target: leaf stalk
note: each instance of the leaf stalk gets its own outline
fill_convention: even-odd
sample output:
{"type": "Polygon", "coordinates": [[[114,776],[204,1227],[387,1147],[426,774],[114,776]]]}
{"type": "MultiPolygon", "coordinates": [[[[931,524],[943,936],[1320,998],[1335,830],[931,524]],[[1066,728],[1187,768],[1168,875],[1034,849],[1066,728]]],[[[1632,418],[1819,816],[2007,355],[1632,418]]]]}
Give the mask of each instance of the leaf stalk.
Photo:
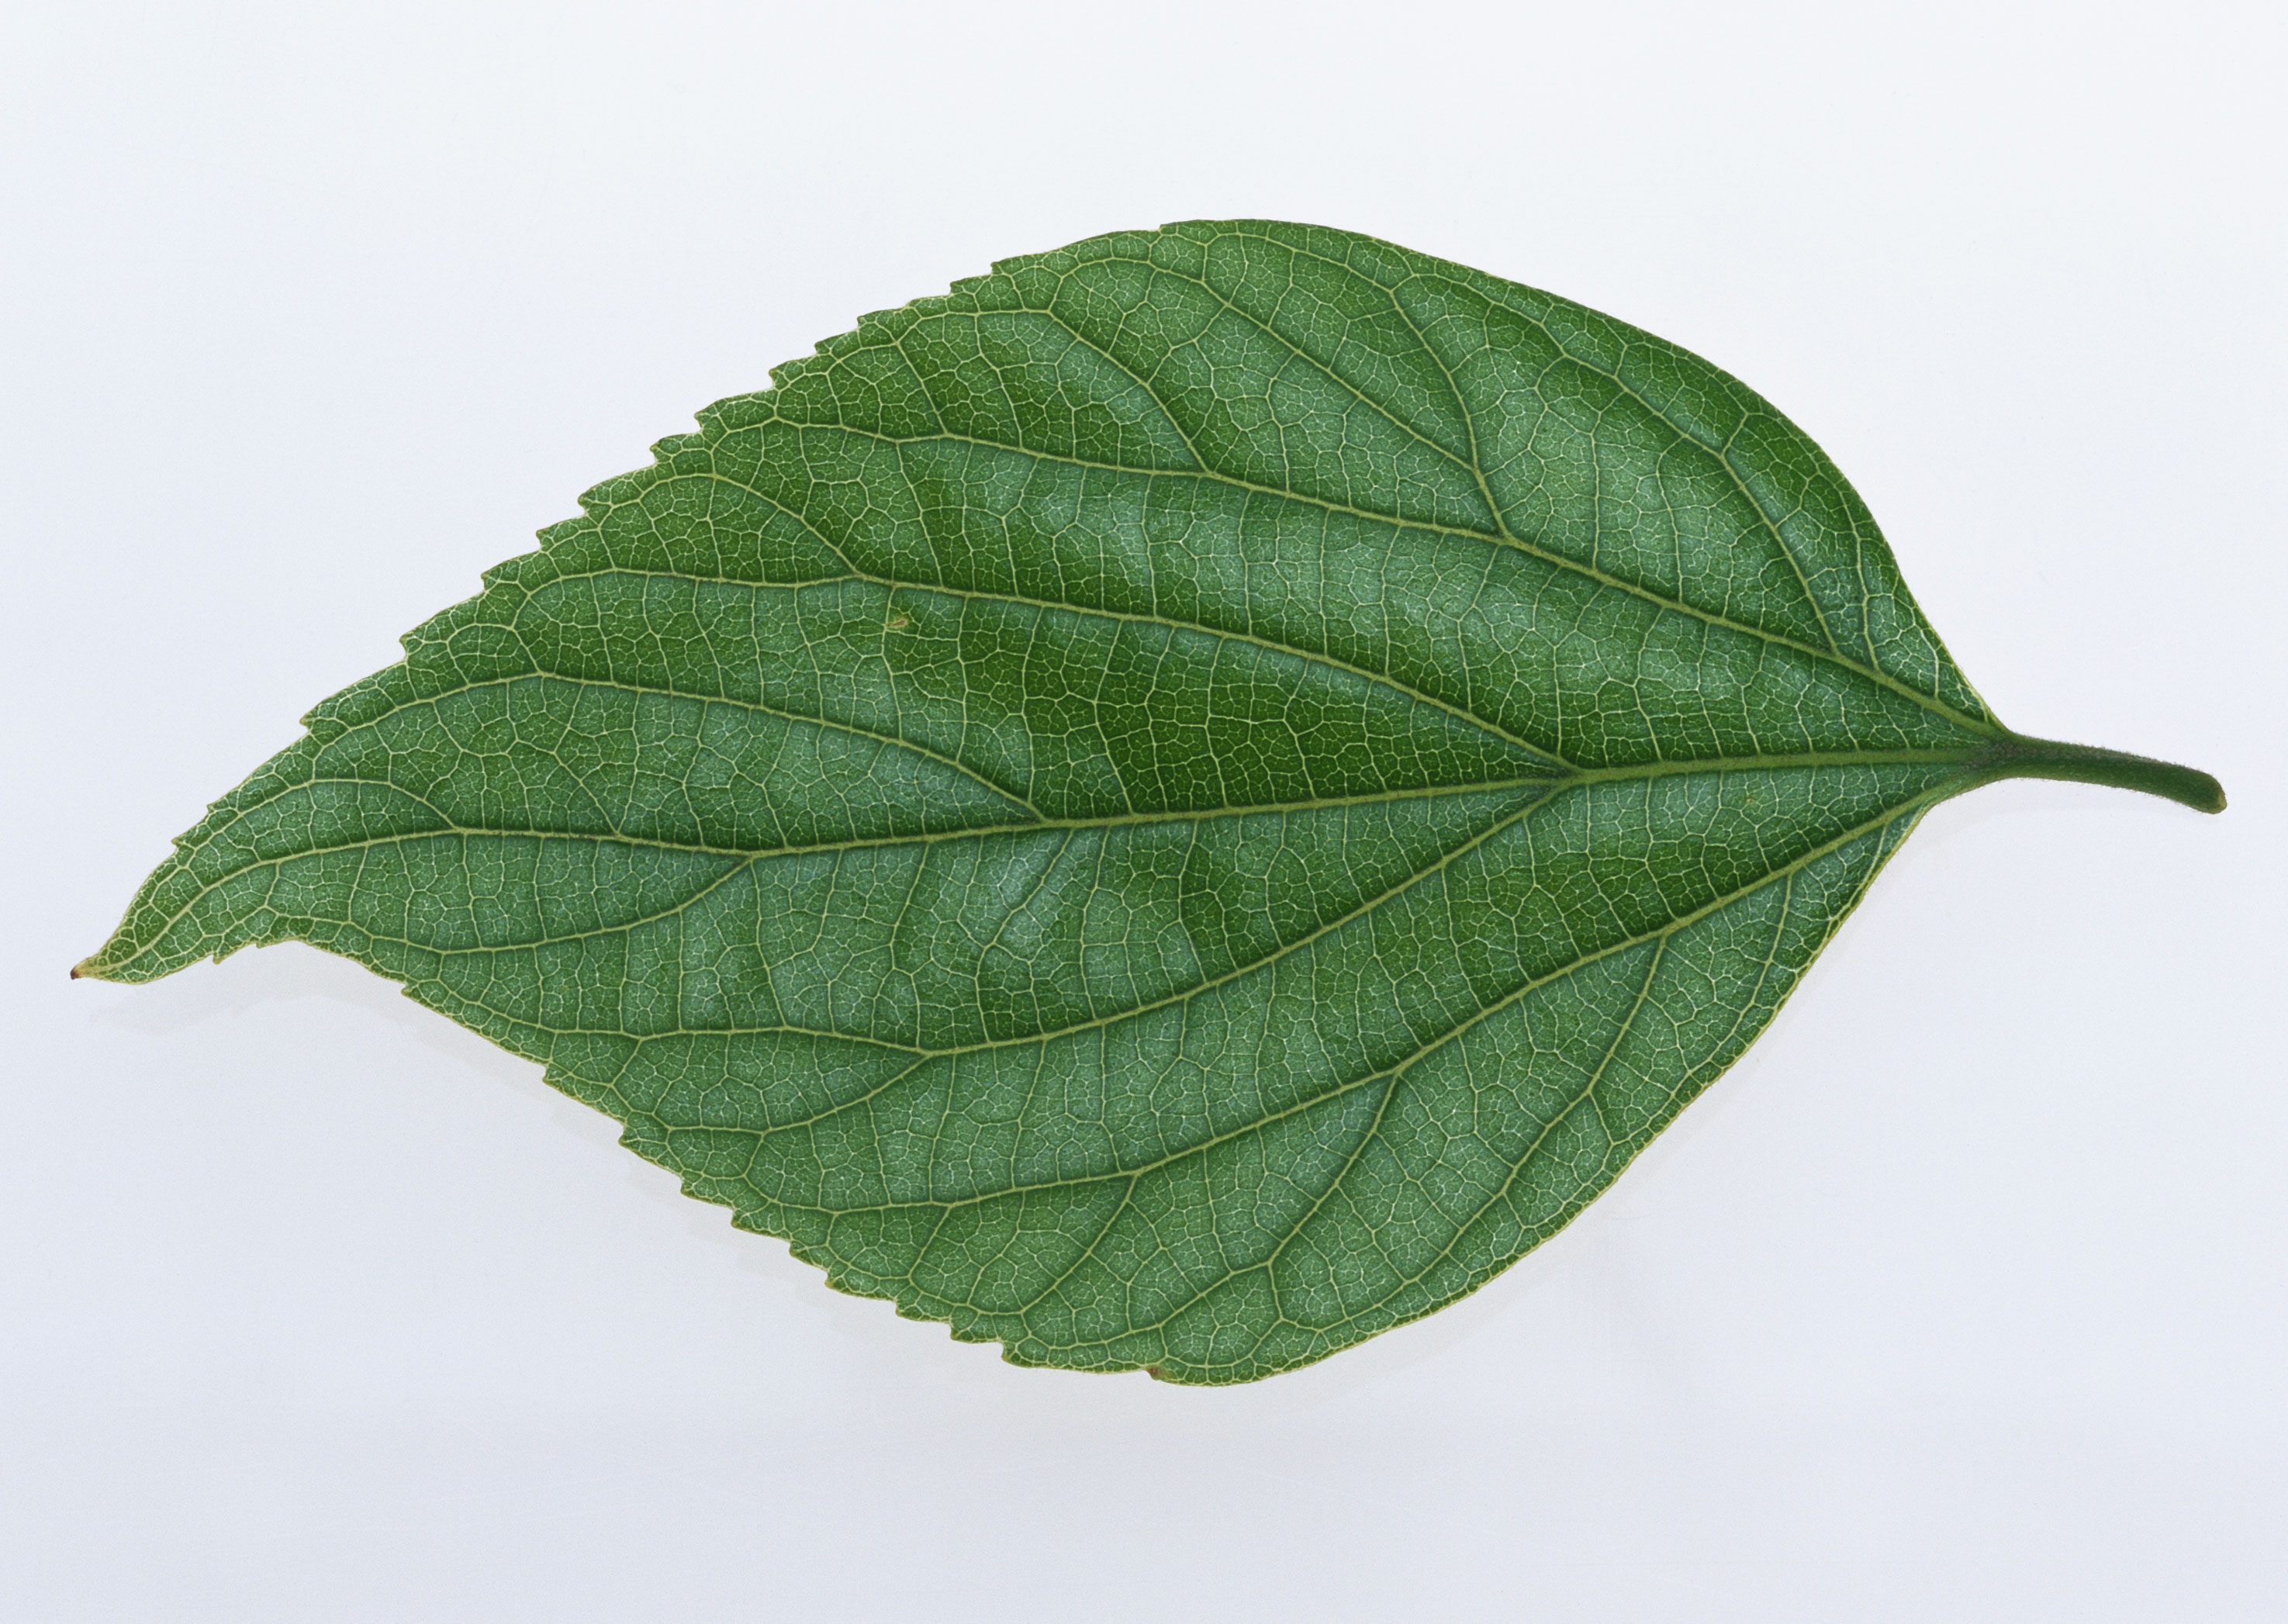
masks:
{"type": "Polygon", "coordinates": [[[1974,771],[1964,789],[2013,778],[2037,778],[2095,784],[2151,794],[2205,813],[2221,812],[2228,802],[2219,780],[2196,769],[2131,754],[2066,742],[2024,738],[2014,734],[1975,752],[1966,763],[1974,771]]]}

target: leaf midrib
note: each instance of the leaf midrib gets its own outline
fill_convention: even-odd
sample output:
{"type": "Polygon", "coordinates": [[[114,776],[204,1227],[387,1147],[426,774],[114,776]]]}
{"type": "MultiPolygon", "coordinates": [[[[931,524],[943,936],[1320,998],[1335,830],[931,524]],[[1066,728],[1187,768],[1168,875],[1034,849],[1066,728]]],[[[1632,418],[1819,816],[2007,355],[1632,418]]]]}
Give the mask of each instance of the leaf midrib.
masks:
{"type": "Polygon", "coordinates": [[[1491,794],[1540,785],[1553,793],[1577,784],[1837,767],[1955,764],[1974,768],[1985,759],[1986,746],[1688,758],[1477,782],[1427,786],[1341,797],[994,824],[982,824],[936,831],[767,847],[718,846],[608,831],[489,827],[451,821],[419,794],[383,780],[318,776],[286,783],[261,800],[234,810],[232,820],[203,834],[203,842],[212,842],[239,820],[290,794],[320,785],[390,789],[429,809],[442,820],[439,827],[310,847],[252,860],[231,875],[302,858],[434,838],[486,837],[543,840],[585,840],[679,852],[743,860],[929,844],[1011,834],[1121,828],[1263,815],[1284,815],[1462,795],[1491,794]]]}
{"type": "MultiPolygon", "coordinates": [[[[1656,778],[1671,774],[1638,769],[1621,769],[1596,774],[1582,773],[1553,780],[1519,780],[1505,788],[1521,788],[1543,784],[1546,791],[1439,857],[1435,863],[1413,870],[1344,913],[1259,958],[1133,1007],[1059,1027],[1021,1036],[937,1048],[898,1043],[878,1037],[787,1025],[767,1030],[854,1043],[866,1048],[914,1056],[913,1062],[863,1095],[817,1114],[820,1121],[869,1100],[903,1079],[920,1065],[969,1054],[1026,1047],[1069,1037],[1075,1034],[1106,1027],[1186,1002],[1292,956],[1314,942],[1374,911],[1396,895],[1416,886],[1545,805],[1559,792],[1577,783],[1656,778]]],[[[1502,1005],[1609,955],[1678,931],[1777,879],[1793,875],[1812,861],[1873,829],[1956,792],[1961,786],[1956,779],[1930,787],[1764,875],[1652,930],[1634,935],[1579,956],[1561,968],[1528,981],[1506,997],[1486,1007],[1393,1066],[1385,1074],[1394,1074],[1498,1010],[1502,1005]]],[[[575,933],[576,937],[606,934],[681,913],[703,895],[732,881],[769,853],[758,852],[709,879],[698,892],[641,921],[632,921],[598,931],[575,933]]],[[[1763,765],[1814,766],[1863,764],[1923,764],[1932,761],[1932,752],[1865,753],[1872,759],[1840,763],[1829,758],[1772,758],[1763,765]]],[[[446,829],[426,831],[346,844],[334,851],[359,850],[376,845],[423,839],[462,837],[498,832],[446,829]]],[[[873,842],[868,844],[905,844],[1004,833],[1029,832],[1045,826],[1026,825],[1011,829],[982,829],[910,839],[873,842]]],[[[1136,817],[1069,822],[1066,828],[1116,827],[1127,824],[1196,820],[1196,814],[1176,817],[1136,817]]],[[[615,1035],[634,1036],[639,1043],[653,1038],[681,1035],[735,1036],[750,1028],[698,1028],[685,1032],[615,1035]]],[[[517,951],[535,945],[522,942],[507,948],[441,949],[408,942],[401,945],[444,956],[461,952],[517,951]]],[[[578,1035],[583,1029],[557,1027],[519,1021],[555,1037],[578,1035]]],[[[1375,1081],[1369,1076],[1314,1097],[1313,1103],[1375,1081]]],[[[200,899],[195,896],[153,936],[154,943],[200,899]]],[[[1436,791],[1441,794],[1497,792],[1503,785],[1436,791]]],[[[552,836],[520,831],[507,837],[536,838],[583,838],[577,836],[552,836]]],[[[1391,796],[1362,798],[1371,804],[1415,797],[1391,796]]],[[[352,925],[375,940],[397,939],[352,925]]],[[[268,860],[250,868],[293,860],[290,858],[268,860]]],[[[789,1122],[761,1131],[773,1132],[800,1124],[789,1122]]],[[[1320,804],[1306,804],[1301,807],[1278,810],[1317,810],[1320,804]]],[[[357,956],[372,966],[371,955],[359,953],[357,956]]],[[[489,1011],[512,1020],[504,1011],[489,1011]]],[[[319,854],[316,850],[293,857],[319,854]]],[[[1124,1172],[1102,1176],[1129,1176],[1124,1172]]],[[[203,887],[200,897],[213,887],[203,887]]]]}
{"type": "MultiPolygon", "coordinates": [[[[642,1042],[669,1037],[779,1034],[822,1038],[915,1057],[912,1064],[860,1096],[806,1118],[754,1131],[767,1133],[813,1124],[872,1099],[926,1062],[1023,1048],[1105,1028],[1190,1001],[1295,955],[1313,943],[1371,914],[1393,898],[1421,883],[1547,804],[1561,784],[1513,812],[1440,856],[1435,862],[1408,873],[1347,911],[1255,959],[1126,1009],[1019,1036],[933,1047],[844,1032],[784,1024],[767,1028],[704,1027],[642,1034],[615,1034],[642,1042]]],[[[1664,931],[1683,927],[1783,876],[1791,876],[1830,850],[1954,792],[1958,786],[1946,782],[1919,792],[1823,844],[1655,930],[1582,956],[1532,983],[1539,986],[1625,947],[1652,939],[1664,931]]],[[[536,1026],[556,1035],[596,1035],[583,1029],[536,1026]]],[[[735,877],[735,870],[709,881],[710,891],[735,877]]]]}

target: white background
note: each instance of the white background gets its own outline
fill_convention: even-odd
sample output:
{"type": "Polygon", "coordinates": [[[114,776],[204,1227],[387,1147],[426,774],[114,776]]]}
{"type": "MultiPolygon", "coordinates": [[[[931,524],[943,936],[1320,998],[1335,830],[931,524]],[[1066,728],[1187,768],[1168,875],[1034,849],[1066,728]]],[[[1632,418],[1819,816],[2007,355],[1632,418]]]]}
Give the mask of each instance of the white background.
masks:
{"type": "Polygon", "coordinates": [[[2251,1620],[2288,1617],[2288,1083],[2279,1034],[2284,828],[2284,41],[2277,4],[1354,6],[30,6],[0,20],[0,512],[5,568],[4,1097],[0,1099],[0,1614],[14,1620],[2251,1620]],[[1569,1232],[1466,1303],[1307,1371],[1229,1391],[1018,1369],[852,1298],[616,1147],[610,1124],[350,963],[284,946],[138,989],[67,982],[179,829],[294,733],[306,706],[396,658],[395,640],[663,436],[827,335],[1007,257],[1116,228],[1230,214],[1339,224],[1574,297],[1679,341],[1748,378],[1825,445],[1863,491],[1957,658],[2014,726],[2195,762],[2227,782],[2225,817],[2070,785],[2002,786],[1932,815],[1758,1048],[1569,1232]]]}

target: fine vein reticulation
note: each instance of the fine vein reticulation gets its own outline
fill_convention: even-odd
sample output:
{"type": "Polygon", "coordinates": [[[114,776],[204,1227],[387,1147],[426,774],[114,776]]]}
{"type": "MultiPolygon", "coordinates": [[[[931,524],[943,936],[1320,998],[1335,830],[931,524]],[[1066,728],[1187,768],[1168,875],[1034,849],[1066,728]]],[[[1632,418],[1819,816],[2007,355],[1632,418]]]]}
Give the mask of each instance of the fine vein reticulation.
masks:
{"type": "Polygon", "coordinates": [[[249,944],[298,939],[357,958],[624,1123],[626,1144],[857,1291],[1038,1364],[1229,1382],[1304,1365],[1470,1292],[1567,1223],[1754,1037],[1924,809],[2013,772],[2127,782],[2204,805],[2214,783],[2180,768],[2018,739],[1993,720],[1919,613],[1864,506],[1818,448],[1743,384],[1675,347],[1564,300],[1349,233],[1243,221],[1110,236],[1034,257],[860,326],[677,437],[406,641],[407,660],[322,704],[300,740],[211,811],[80,973],[138,982],[249,944]]]}

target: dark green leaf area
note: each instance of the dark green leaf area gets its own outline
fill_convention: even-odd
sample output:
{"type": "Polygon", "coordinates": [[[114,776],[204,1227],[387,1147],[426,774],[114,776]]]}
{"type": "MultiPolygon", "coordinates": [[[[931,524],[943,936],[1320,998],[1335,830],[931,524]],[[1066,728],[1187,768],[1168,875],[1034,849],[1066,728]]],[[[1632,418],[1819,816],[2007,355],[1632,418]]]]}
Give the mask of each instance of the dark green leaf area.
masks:
{"type": "Polygon", "coordinates": [[[406,641],[407,659],[318,707],[308,731],[184,836],[86,973],[137,981],[252,943],[298,939],[358,958],[624,1122],[628,1144],[857,1290],[1037,1363],[1232,1382],[1302,1365],[1472,1290],[1563,1224],[1752,1040],[1924,808],[1993,772],[2006,742],[1922,618],[1865,509],[1818,448],[1743,385],[1686,353],[1565,301],[1348,234],[1243,222],[1110,237],[1029,259],[861,326],[677,438],[406,641]]]}
{"type": "MultiPolygon", "coordinates": [[[[1440,929],[1452,910],[1517,899],[1531,888],[1532,839],[1585,828],[1600,808],[1545,806],[1440,875],[1299,946],[1283,959],[1170,1002],[1033,1039],[917,1055],[788,1034],[760,1064],[809,1081],[784,1092],[755,1076],[758,1050],[704,1034],[557,1045],[563,1085],[623,1119],[635,1147],[683,1172],[696,1193],[733,1205],[745,1224],[786,1235],[848,1288],[897,1296],[908,1311],[951,1320],[957,1335],[1001,1339],[1017,1360],[1105,1369],[1142,1363],[1195,1381],[1246,1378],[1307,1361],[1466,1292],[1570,1218],[1753,1034],[1908,821],[1810,844],[1771,874],[1658,926],[1633,928],[1578,852],[1570,883],[1513,927],[1457,944],[1440,929]]],[[[1648,883],[1643,916],[1669,915],[1648,883]]]]}

